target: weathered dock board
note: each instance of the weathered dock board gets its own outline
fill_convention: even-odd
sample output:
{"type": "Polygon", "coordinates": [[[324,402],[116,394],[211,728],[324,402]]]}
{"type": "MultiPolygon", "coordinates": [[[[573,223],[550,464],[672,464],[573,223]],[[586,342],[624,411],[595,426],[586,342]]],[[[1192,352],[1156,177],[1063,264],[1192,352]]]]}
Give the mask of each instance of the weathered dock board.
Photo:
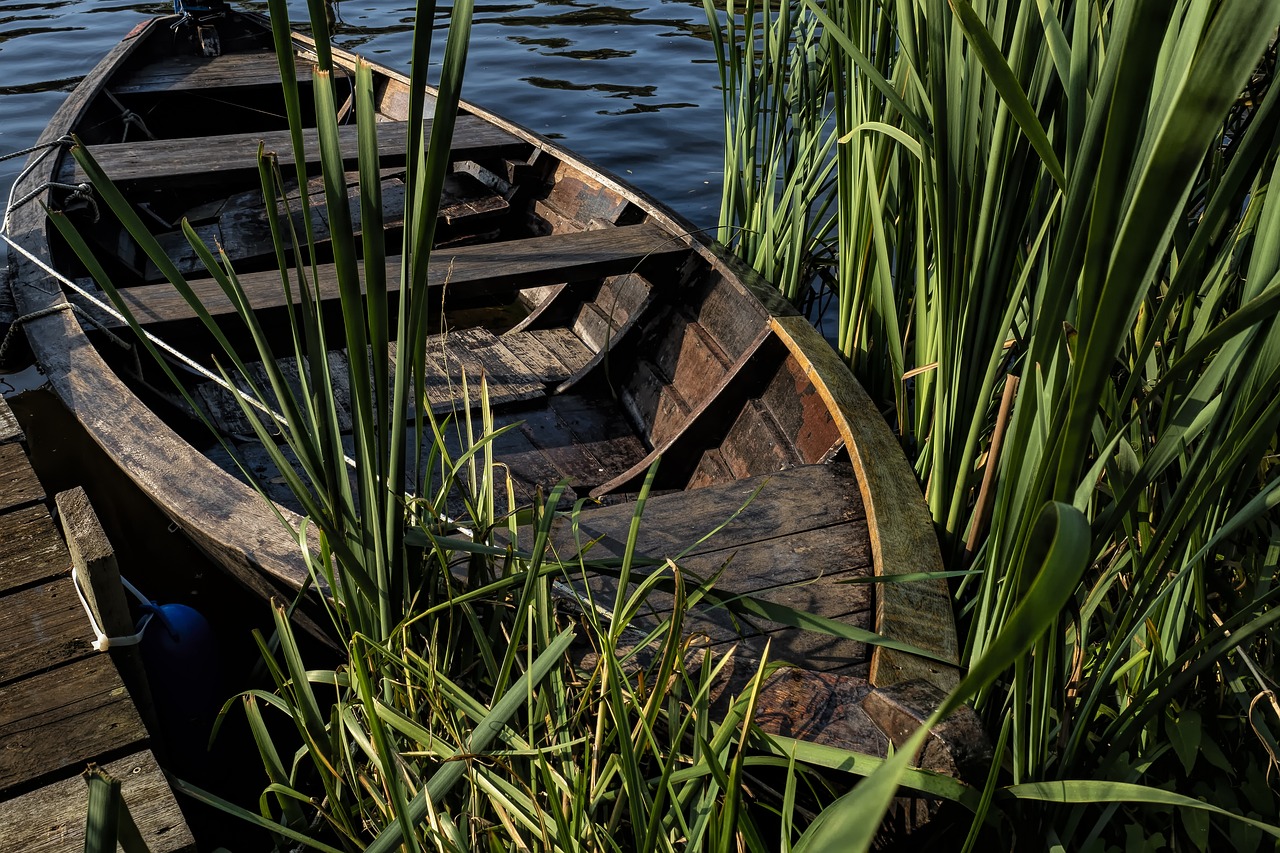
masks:
{"type": "MultiPolygon", "coordinates": [[[[88,802],[88,788],[80,777],[71,777],[37,790],[0,805],[0,851],[30,853],[67,853],[84,850],[85,818],[88,802]]],[[[121,781],[122,796],[149,849],[153,852],[195,850],[191,837],[171,791],[151,752],[144,751],[99,766],[109,775],[121,781]]]]}
{"type": "Polygon", "coordinates": [[[108,772],[122,780],[127,804],[153,851],[189,851],[195,847],[172,794],[148,747],[148,734],[111,657],[92,650],[93,635],[69,574],[73,560],[46,506],[47,497],[22,448],[20,430],[7,404],[0,398],[0,624],[6,629],[0,639],[0,853],[24,851],[70,851],[82,849],[88,790],[79,775],[91,761],[107,765],[108,772]]]}

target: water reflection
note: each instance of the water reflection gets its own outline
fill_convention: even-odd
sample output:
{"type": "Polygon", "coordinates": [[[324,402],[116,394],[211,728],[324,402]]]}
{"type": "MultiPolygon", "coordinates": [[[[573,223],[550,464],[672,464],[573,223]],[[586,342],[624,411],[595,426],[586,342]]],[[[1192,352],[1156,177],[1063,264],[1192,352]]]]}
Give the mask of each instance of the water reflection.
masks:
{"type": "MultiPolygon", "coordinates": [[[[579,0],[541,0],[537,2],[490,2],[476,7],[464,97],[543,134],[559,138],[585,156],[639,184],[702,225],[710,224],[718,205],[721,121],[718,82],[700,0],[610,0],[600,4],[579,0]]],[[[135,24],[171,9],[170,4],[66,0],[40,3],[0,1],[0,59],[6,72],[0,88],[0,154],[30,145],[47,122],[59,99],[135,24]]],[[[413,6],[409,1],[344,0],[333,7],[335,41],[395,67],[405,69],[413,23],[413,6]]],[[[20,166],[11,161],[0,164],[0,198],[20,166]]],[[[305,0],[289,0],[290,17],[296,22],[307,20],[305,0]]],[[[440,5],[435,23],[438,30],[447,26],[449,7],[440,5]]],[[[265,2],[255,0],[236,5],[265,12],[265,2]]],[[[442,31],[432,61],[442,56],[442,31]]]]}

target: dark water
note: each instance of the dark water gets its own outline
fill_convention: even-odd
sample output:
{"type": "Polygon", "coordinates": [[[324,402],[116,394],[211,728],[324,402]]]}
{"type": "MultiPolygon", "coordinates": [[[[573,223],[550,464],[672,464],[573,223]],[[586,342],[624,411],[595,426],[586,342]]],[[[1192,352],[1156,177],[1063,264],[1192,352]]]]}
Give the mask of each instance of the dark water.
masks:
{"type": "MultiPolygon", "coordinates": [[[[548,0],[544,2],[481,3],[477,5],[463,97],[543,134],[557,138],[579,153],[627,179],[701,226],[714,224],[719,198],[722,127],[717,75],[701,0],[548,0]]],[[[59,2],[0,0],[0,155],[31,145],[65,96],[94,64],[139,21],[171,11],[170,4],[74,0],[59,2]]],[[[381,3],[348,1],[335,4],[339,22],[335,40],[343,46],[405,71],[413,23],[413,6],[407,2],[381,3]]],[[[0,163],[0,198],[6,198],[21,159],[0,163]]],[[[290,3],[292,19],[306,21],[305,3],[290,3]]],[[[437,26],[445,25],[448,5],[441,2],[437,26]]],[[[246,2],[243,8],[266,10],[263,3],[246,2]]]]}

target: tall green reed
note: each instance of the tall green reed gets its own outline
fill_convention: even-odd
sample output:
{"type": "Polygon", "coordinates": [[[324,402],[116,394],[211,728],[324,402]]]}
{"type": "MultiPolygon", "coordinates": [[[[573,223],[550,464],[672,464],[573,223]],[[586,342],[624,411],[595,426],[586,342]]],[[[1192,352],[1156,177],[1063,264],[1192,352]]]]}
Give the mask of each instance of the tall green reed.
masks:
{"type": "MultiPolygon", "coordinates": [[[[822,59],[834,112],[840,351],[890,415],[915,462],[951,567],[975,570],[958,591],[969,662],[985,659],[1032,582],[1026,557],[1037,545],[1036,521],[1050,501],[1068,505],[1088,519],[1091,535],[1080,547],[1088,569],[1056,623],[1010,670],[977,692],[974,700],[999,738],[1002,764],[1014,786],[1075,777],[1164,784],[1205,765],[1184,743],[1239,739],[1236,751],[1258,777],[1276,750],[1274,714],[1257,713],[1271,686],[1257,660],[1274,655],[1278,482],[1275,458],[1280,409],[1269,390],[1280,377],[1276,211],[1269,194],[1278,159],[1274,39],[1280,11],[1269,2],[982,3],[902,0],[891,3],[793,4],[788,16],[812,15],[822,26],[822,59]],[[991,435],[1004,426],[999,401],[1011,376],[1021,377],[998,459],[992,456],[991,435]],[[993,468],[990,530],[975,513],[982,475],[993,468]]],[[[1097,843],[1117,808],[1073,801],[1043,808],[1044,828],[1069,846],[1097,843]]],[[[763,160],[736,159],[729,168],[774,169],[763,160]]],[[[1245,807],[1215,786],[1201,795],[1245,807]]],[[[791,84],[775,69],[759,68],[760,79],[791,84]]],[[[787,101],[776,93],[746,111],[787,101]]],[[[819,196],[796,210],[825,205],[819,196]]]]}

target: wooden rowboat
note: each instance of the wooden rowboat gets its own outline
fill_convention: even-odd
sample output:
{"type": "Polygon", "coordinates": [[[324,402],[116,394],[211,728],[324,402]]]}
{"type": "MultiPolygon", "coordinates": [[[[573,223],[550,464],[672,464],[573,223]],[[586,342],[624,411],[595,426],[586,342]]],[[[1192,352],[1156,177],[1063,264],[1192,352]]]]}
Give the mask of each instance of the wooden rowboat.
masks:
{"type": "MultiPolygon", "coordinates": [[[[956,682],[957,642],[945,583],[842,584],[860,576],[939,571],[941,564],[931,521],[912,473],[895,439],[863,390],[810,324],[772,290],[662,206],[542,137],[465,103],[452,142],[453,171],[443,203],[431,284],[447,291],[454,327],[437,352],[438,381],[429,394],[433,407],[453,408],[460,370],[486,375],[498,424],[519,423],[496,447],[523,501],[536,488],[567,479],[571,495],[617,500],[633,492],[655,457],[663,458],[640,546],[658,556],[686,544],[728,516],[764,481],[758,497],[732,524],[685,559],[712,570],[733,555],[720,586],[858,625],[925,651],[922,655],[761,624],[749,626],[698,613],[693,624],[718,643],[773,640],[772,657],[791,660],[819,679],[853,679],[871,691],[910,683],[944,691],[956,682]],[[466,319],[477,306],[504,306],[481,324],[466,319]]],[[[215,315],[232,308],[200,268],[174,224],[184,217],[227,251],[262,318],[284,309],[255,171],[258,145],[289,150],[268,23],[253,14],[231,14],[221,24],[222,55],[197,57],[174,33],[173,19],[157,19],[131,32],[80,85],[53,118],[13,197],[29,197],[77,215],[98,251],[105,253],[133,311],[148,330],[206,363],[208,349],[187,305],[108,216],[93,224],[93,196],[59,138],[75,132],[148,222],[215,315]]],[[[33,200],[11,212],[9,239],[28,253],[19,259],[14,294],[33,352],[57,394],[112,459],[199,545],[245,584],[263,594],[298,588],[305,576],[295,540],[171,403],[148,382],[135,357],[109,342],[121,323],[54,278],[55,272],[92,295],[94,290],[33,200]]],[[[375,66],[385,198],[392,209],[404,158],[406,77],[375,66]]],[[[228,392],[193,379],[192,392],[228,437],[248,433],[228,392]]],[[[629,506],[584,510],[581,525],[605,549],[622,546],[629,506]]],[[[299,80],[306,86],[312,44],[295,36],[299,80]]],[[[334,64],[352,70],[355,57],[335,50],[334,64]]],[[[312,206],[308,187],[297,193],[299,207],[312,206]]],[[[354,126],[341,128],[354,157],[354,126]]]]}

